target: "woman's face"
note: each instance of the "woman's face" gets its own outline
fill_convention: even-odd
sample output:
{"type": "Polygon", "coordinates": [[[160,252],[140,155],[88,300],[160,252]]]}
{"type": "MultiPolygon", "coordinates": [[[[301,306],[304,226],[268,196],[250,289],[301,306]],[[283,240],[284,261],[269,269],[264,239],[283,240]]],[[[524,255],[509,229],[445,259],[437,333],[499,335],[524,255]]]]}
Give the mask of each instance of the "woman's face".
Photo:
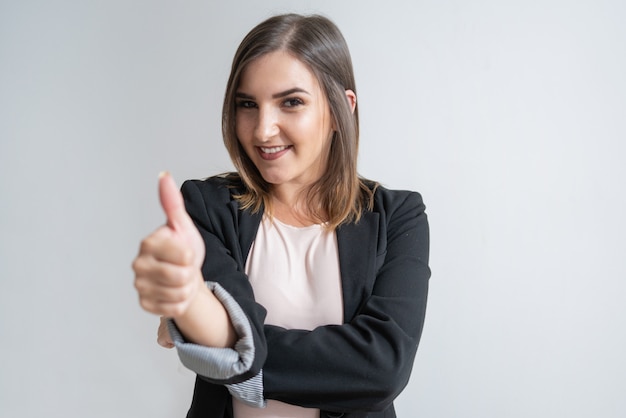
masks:
{"type": "Polygon", "coordinates": [[[239,86],[236,91],[236,134],[245,151],[266,181],[275,186],[296,186],[296,189],[309,185],[319,179],[326,168],[333,130],[328,103],[316,78],[306,65],[286,52],[278,51],[261,56],[252,62],[243,70],[239,86]]]}

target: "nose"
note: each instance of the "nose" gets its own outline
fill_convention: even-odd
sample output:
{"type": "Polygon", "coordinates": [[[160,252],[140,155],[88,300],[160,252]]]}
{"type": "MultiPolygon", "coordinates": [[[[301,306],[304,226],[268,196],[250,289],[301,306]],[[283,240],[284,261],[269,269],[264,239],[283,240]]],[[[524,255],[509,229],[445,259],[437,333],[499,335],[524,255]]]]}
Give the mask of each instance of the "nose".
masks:
{"type": "Polygon", "coordinates": [[[271,107],[259,107],[258,116],[254,132],[257,140],[264,142],[268,141],[277,135],[279,131],[278,116],[276,110],[271,107]]]}

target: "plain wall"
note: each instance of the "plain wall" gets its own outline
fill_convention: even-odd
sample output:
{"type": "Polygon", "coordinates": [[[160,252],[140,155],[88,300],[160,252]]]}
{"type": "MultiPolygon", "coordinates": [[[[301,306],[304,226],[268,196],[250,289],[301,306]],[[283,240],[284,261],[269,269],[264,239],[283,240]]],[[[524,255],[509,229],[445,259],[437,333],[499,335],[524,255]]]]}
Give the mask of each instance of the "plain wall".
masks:
{"type": "Polygon", "coordinates": [[[518,1],[253,1],[216,2],[212,1],[0,1],[0,417],[183,417],[190,402],[193,375],[180,366],[175,352],[156,346],[157,319],[139,308],[130,267],[141,238],[164,221],[156,195],[157,173],[168,168],[178,180],[203,177],[232,168],[219,136],[221,102],[231,58],[239,41],[252,26],[272,14],[285,11],[320,12],[334,19],[349,42],[356,71],[362,130],[360,173],[390,187],[419,190],[424,196],[431,225],[431,290],[426,325],[410,383],[396,403],[400,417],[457,418],[516,417],[626,417],[626,220],[626,24],[625,1],[518,1]]]}

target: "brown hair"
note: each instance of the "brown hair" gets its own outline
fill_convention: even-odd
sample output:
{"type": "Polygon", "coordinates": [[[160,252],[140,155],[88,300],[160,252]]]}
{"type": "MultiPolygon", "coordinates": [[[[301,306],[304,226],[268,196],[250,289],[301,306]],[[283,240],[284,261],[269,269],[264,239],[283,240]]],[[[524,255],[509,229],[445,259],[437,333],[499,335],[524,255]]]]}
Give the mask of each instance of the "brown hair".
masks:
{"type": "Polygon", "coordinates": [[[235,95],[243,71],[250,62],[266,54],[277,51],[285,51],[307,65],[317,79],[327,100],[336,129],[331,145],[325,174],[307,190],[306,201],[310,214],[316,221],[325,222],[331,230],[345,222],[358,221],[364,207],[371,209],[373,202],[373,188],[368,186],[365,181],[359,178],[357,171],[357,159],[359,134],[358,105],[352,113],[345,91],[349,89],[357,93],[351,59],[346,41],[335,24],[325,17],[317,15],[305,16],[294,14],[273,16],[259,24],[248,33],[241,43],[234,57],[225,95],[222,116],[222,127],[224,142],[232,160],[246,188],[245,192],[237,196],[242,206],[257,213],[264,205],[271,216],[270,188],[242,147],[236,135],[236,108],[235,95]]]}

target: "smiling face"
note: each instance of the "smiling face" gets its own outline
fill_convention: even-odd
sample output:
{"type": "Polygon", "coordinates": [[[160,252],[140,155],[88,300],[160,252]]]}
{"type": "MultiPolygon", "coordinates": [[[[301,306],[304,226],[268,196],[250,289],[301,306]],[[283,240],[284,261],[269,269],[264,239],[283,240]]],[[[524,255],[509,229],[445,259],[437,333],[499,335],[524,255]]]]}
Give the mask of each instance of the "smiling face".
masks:
{"type": "Polygon", "coordinates": [[[236,93],[236,135],[246,153],[258,169],[265,181],[271,184],[273,189],[291,187],[291,190],[299,190],[317,181],[325,170],[333,132],[329,106],[324,94],[315,76],[304,63],[283,51],[276,51],[262,56],[251,62],[242,73],[236,93]]]}

